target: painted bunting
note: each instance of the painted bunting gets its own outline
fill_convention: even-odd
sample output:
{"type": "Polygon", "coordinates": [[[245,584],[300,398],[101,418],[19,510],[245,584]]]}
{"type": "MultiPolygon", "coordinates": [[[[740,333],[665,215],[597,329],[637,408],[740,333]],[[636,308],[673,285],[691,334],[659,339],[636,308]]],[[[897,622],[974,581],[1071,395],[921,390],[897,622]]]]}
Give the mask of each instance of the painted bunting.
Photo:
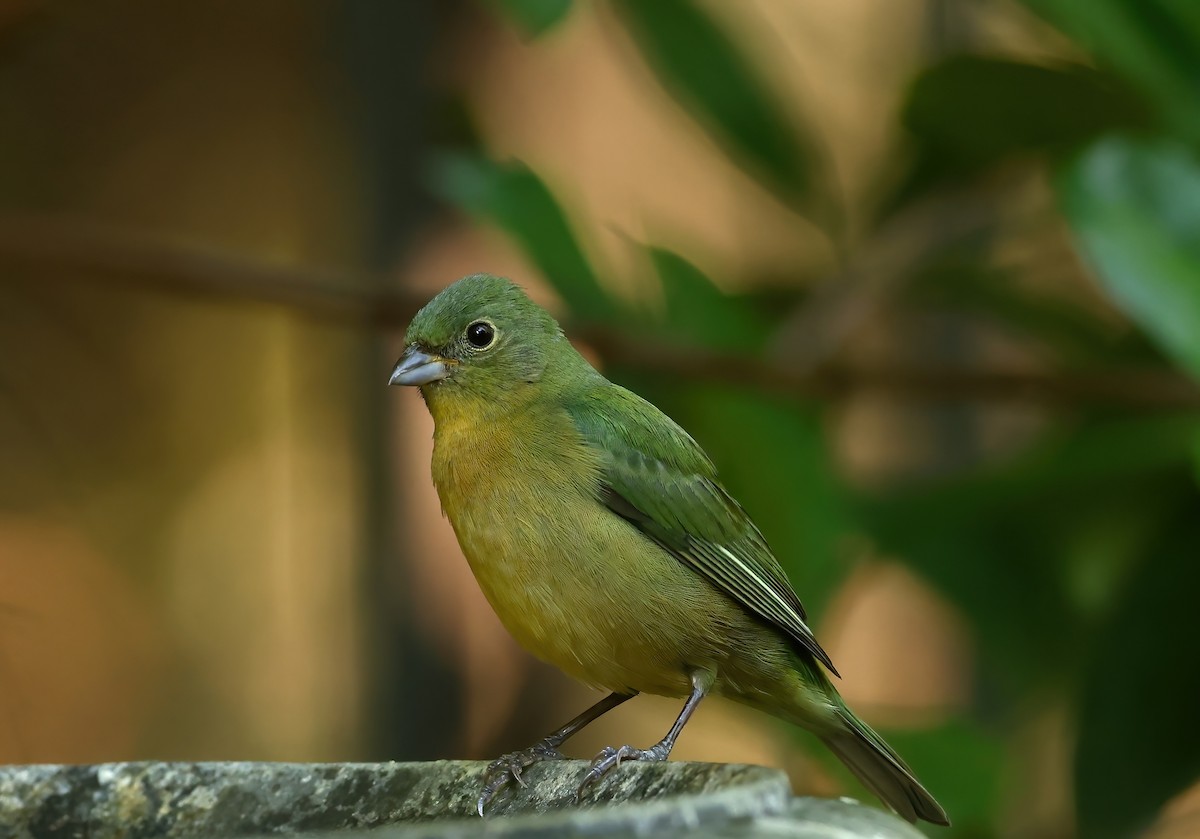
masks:
{"type": "Polygon", "coordinates": [[[604,378],[573,348],[554,319],[507,279],[479,273],[461,279],[434,297],[414,318],[406,334],[406,349],[391,374],[390,384],[418,386],[435,422],[432,475],[443,509],[478,582],[505,627],[527,651],[610,695],[538,743],[490,764],[478,804],[479,815],[496,792],[537,761],[562,758],[560,745],[584,726],[640,692],[687,699],[664,739],[648,748],[608,747],[595,758],[579,792],[626,760],[664,761],[698,703],[711,692],[751,706],[814,732],[872,792],[906,820],[948,824],[946,813],[893,750],[846,706],[822,668],[838,675],[829,657],[814,637],[800,601],[757,527],[721,484],[712,462],[684,430],[650,403],[604,378]]]}

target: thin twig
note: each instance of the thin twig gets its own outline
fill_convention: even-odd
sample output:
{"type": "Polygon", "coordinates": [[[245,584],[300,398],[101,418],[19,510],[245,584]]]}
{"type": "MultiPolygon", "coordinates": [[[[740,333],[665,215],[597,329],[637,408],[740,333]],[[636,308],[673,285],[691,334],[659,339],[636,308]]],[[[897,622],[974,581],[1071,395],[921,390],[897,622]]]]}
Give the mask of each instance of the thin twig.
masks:
{"type": "MultiPolygon", "coordinates": [[[[380,276],[323,271],[252,260],[203,247],[55,220],[0,216],[0,265],[7,280],[47,280],[93,282],[98,279],[158,293],[283,306],[304,316],[379,329],[402,329],[425,300],[413,294],[387,290],[390,281],[380,276]]],[[[568,330],[594,348],[609,365],[630,367],[689,380],[712,381],[814,399],[838,399],[867,390],[889,393],[899,398],[935,401],[1014,402],[1056,405],[1112,405],[1145,410],[1200,409],[1200,387],[1187,378],[1167,370],[1141,369],[1120,374],[927,367],[843,365],[830,361],[809,370],[788,360],[748,358],[632,337],[624,332],[578,323],[568,330]]]]}
{"type": "Polygon", "coordinates": [[[838,400],[869,390],[898,398],[937,402],[1022,403],[1065,407],[1074,405],[1119,406],[1141,410],[1200,410],[1200,386],[1171,370],[1144,367],[1118,375],[1083,372],[1045,372],[1025,370],[829,363],[813,371],[798,371],[790,366],[767,361],[641,340],[634,341],[606,330],[586,329],[576,333],[610,365],[621,366],[692,380],[719,382],[771,392],[821,400],[838,400]]]}
{"type": "Polygon", "coordinates": [[[280,305],[317,319],[365,323],[387,328],[408,322],[421,304],[414,296],[389,292],[387,279],[367,274],[320,270],[253,259],[188,242],[142,235],[125,230],[80,222],[20,216],[0,216],[0,263],[5,264],[8,279],[18,279],[12,268],[36,274],[36,279],[94,282],[98,278],[123,286],[179,296],[280,305]]]}
{"type": "MultiPolygon", "coordinates": [[[[851,338],[880,312],[903,284],[910,279],[929,257],[994,227],[1004,203],[995,185],[981,184],[968,189],[935,192],[903,208],[880,225],[862,245],[854,250],[845,264],[822,281],[807,300],[782,325],[772,345],[775,354],[788,360],[788,365],[797,372],[813,372],[834,359],[851,338]]],[[[1003,191],[1014,191],[1011,183],[1003,191]]]]}

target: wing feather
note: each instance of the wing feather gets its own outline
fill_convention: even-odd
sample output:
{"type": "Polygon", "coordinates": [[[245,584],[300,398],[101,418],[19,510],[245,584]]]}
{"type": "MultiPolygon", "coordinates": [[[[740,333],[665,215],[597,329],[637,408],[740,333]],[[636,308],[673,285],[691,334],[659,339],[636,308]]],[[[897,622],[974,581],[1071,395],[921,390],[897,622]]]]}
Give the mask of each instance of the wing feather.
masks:
{"type": "Polygon", "coordinates": [[[601,502],[757,616],[783,630],[834,674],[838,672],[807,626],[805,610],[758,528],[718,481],[715,467],[692,438],[657,408],[629,391],[607,383],[570,402],[568,410],[585,441],[602,453],[601,502]]]}

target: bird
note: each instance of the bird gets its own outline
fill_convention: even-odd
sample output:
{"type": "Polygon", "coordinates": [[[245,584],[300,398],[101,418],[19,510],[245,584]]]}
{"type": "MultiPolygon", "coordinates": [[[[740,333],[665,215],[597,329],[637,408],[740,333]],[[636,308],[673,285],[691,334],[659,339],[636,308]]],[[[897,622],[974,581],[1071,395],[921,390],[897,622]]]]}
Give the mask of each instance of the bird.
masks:
{"type": "Polygon", "coordinates": [[[848,708],[827,674],[840,675],[813,634],[803,606],[761,532],[722,484],[712,461],[686,431],[651,403],[605,378],[577,351],[554,318],[507,278],[481,273],[463,277],[436,294],[412,319],[388,384],[417,387],[435,423],[431,473],[442,509],[487,600],[508,632],[528,651],[581,682],[607,692],[606,697],[534,745],[501,757],[487,767],[477,809],[480,817],[498,792],[539,761],[563,759],[563,742],[604,714],[640,693],[685,699],[680,714],[661,741],[647,747],[609,746],[596,756],[579,786],[578,798],[624,761],[665,761],[696,707],[708,695],[723,696],[811,731],[883,802],[906,821],[949,825],[947,814],[892,748],[848,708]]]}

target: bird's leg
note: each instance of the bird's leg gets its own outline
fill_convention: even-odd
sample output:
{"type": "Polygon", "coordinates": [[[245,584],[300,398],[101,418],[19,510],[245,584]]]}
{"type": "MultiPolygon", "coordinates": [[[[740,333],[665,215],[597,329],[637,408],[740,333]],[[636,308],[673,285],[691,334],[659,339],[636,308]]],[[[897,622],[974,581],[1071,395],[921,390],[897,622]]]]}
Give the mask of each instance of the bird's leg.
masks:
{"type": "Polygon", "coordinates": [[[705,679],[705,674],[697,673],[692,675],[693,689],[678,717],[666,735],[661,741],[647,749],[642,749],[627,745],[616,747],[607,747],[599,753],[593,761],[576,794],[576,801],[580,800],[588,787],[626,760],[653,761],[666,761],[673,747],[677,738],[711,685],[711,677],[705,679]]]}
{"type": "Polygon", "coordinates": [[[614,692],[593,705],[556,731],[526,749],[504,755],[491,763],[487,768],[484,775],[485,786],[477,804],[477,812],[482,818],[486,806],[498,791],[513,779],[524,786],[522,771],[535,763],[547,760],[565,759],[558,748],[567,740],[589,724],[634,696],[637,692],[626,694],[614,692]]]}

